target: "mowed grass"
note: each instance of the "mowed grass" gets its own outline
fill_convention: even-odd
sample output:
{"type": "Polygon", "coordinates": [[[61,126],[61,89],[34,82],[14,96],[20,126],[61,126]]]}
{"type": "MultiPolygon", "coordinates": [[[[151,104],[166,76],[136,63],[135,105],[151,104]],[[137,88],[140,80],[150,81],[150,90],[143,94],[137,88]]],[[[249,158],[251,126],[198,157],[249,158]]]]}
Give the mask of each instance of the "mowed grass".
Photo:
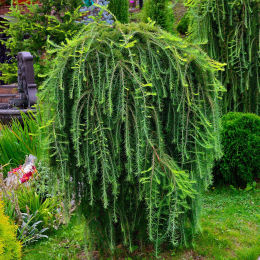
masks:
{"type": "MultiPolygon", "coordinates": [[[[201,228],[202,232],[195,237],[192,248],[186,249],[181,249],[162,253],[161,259],[220,259],[229,259],[256,260],[260,255],[260,189],[248,191],[238,190],[227,188],[225,189],[212,189],[203,195],[202,213],[201,220],[201,228]]],[[[35,259],[87,259],[84,249],[85,245],[84,226],[84,220],[77,220],[75,217],[70,224],[59,231],[48,239],[28,248],[24,248],[24,259],[32,260],[35,259]]],[[[153,255],[148,253],[140,255],[138,253],[133,257],[127,257],[124,259],[154,259],[153,255]]]]}
{"type": "Polygon", "coordinates": [[[260,255],[260,190],[249,191],[226,189],[221,189],[208,192],[203,197],[203,208],[201,221],[202,233],[198,235],[194,242],[194,250],[197,255],[205,257],[205,259],[231,259],[256,260],[260,255]]]}

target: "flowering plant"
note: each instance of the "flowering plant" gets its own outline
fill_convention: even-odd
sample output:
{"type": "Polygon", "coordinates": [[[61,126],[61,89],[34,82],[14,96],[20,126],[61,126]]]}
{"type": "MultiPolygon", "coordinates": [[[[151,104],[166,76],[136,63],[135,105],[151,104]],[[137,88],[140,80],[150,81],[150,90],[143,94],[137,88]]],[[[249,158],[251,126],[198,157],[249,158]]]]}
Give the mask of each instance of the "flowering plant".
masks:
{"type": "Polygon", "coordinates": [[[15,174],[19,179],[21,183],[24,183],[28,181],[37,173],[36,167],[33,165],[28,168],[29,167],[23,168],[23,166],[21,165],[17,168],[11,169],[13,170],[7,173],[10,174],[15,174]]]}
{"type": "Polygon", "coordinates": [[[14,189],[18,188],[20,184],[22,184],[26,183],[31,179],[38,173],[34,163],[36,159],[34,156],[30,155],[26,158],[26,162],[24,164],[19,166],[20,167],[15,168],[8,172],[8,175],[6,179],[5,178],[6,187],[13,189],[14,189]]]}

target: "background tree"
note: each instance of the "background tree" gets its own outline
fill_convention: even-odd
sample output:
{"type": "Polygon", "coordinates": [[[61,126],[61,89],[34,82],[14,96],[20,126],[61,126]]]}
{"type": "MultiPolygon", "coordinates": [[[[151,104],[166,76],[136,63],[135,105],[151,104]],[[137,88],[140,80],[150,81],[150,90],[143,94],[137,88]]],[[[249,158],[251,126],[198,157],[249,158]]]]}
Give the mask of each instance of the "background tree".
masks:
{"type": "Polygon", "coordinates": [[[149,18],[162,28],[170,32],[173,32],[174,19],[173,10],[171,4],[168,0],[147,0],[144,2],[144,6],[142,11],[143,15],[143,19],[146,23],[147,22],[149,18]]]}
{"type": "Polygon", "coordinates": [[[259,10],[260,2],[257,0],[243,0],[239,1],[233,0],[208,0],[196,1],[186,1],[189,8],[189,17],[191,22],[190,29],[191,34],[190,39],[194,42],[204,44],[204,48],[211,58],[227,64],[225,71],[220,72],[220,78],[228,92],[224,95],[223,102],[223,112],[234,111],[259,113],[259,94],[260,90],[259,69],[259,10]]]}
{"type": "Polygon", "coordinates": [[[109,3],[108,9],[114,14],[118,21],[119,21],[122,23],[128,23],[129,21],[129,1],[127,0],[110,0],[109,3]]]}
{"type": "Polygon", "coordinates": [[[3,78],[6,83],[12,83],[17,81],[17,66],[15,57],[19,51],[30,51],[34,57],[34,66],[37,84],[38,83],[43,80],[39,76],[45,73],[49,67],[49,60],[45,58],[49,39],[54,44],[58,45],[67,41],[77,34],[83,25],[77,22],[80,18],[80,14],[77,9],[81,4],[81,0],[41,0],[41,5],[36,3],[27,5],[28,11],[24,11],[24,8],[20,6],[12,6],[9,16],[14,18],[12,20],[3,22],[2,29],[8,39],[1,42],[9,49],[9,56],[12,57],[12,62],[9,60],[2,64],[0,64],[0,71],[3,71],[3,78]]]}

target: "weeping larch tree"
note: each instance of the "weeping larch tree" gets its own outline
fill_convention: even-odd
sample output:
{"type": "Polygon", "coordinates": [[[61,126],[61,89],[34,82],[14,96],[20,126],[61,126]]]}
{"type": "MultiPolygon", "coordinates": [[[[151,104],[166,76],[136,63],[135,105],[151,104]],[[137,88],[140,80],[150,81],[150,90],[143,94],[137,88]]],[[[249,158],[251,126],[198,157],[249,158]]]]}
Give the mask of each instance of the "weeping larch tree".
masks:
{"type": "Polygon", "coordinates": [[[176,245],[189,243],[190,235],[198,228],[199,203],[199,193],[207,187],[211,180],[210,173],[213,159],[220,156],[219,135],[219,113],[218,100],[222,91],[222,87],[215,77],[216,71],[222,69],[222,65],[213,61],[198,48],[150,24],[133,24],[123,25],[116,22],[113,27],[95,22],[88,25],[73,41],[69,41],[67,45],[57,49],[57,57],[54,62],[54,67],[40,92],[43,117],[48,125],[46,129],[50,139],[50,149],[53,153],[52,164],[55,173],[54,178],[58,178],[68,196],[74,194],[79,201],[86,218],[90,240],[99,250],[109,248],[112,253],[118,244],[122,244],[132,252],[134,245],[153,243],[157,255],[162,244],[176,245]]]}
{"type": "Polygon", "coordinates": [[[189,7],[189,16],[191,20],[190,31],[190,39],[194,42],[204,44],[205,50],[211,58],[227,64],[225,71],[220,73],[220,79],[228,91],[223,98],[223,112],[233,111],[259,113],[259,95],[260,91],[259,66],[259,33],[260,29],[259,24],[259,11],[260,4],[259,0],[204,0],[200,1],[190,0],[186,0],[186,3],[189,7]]]}

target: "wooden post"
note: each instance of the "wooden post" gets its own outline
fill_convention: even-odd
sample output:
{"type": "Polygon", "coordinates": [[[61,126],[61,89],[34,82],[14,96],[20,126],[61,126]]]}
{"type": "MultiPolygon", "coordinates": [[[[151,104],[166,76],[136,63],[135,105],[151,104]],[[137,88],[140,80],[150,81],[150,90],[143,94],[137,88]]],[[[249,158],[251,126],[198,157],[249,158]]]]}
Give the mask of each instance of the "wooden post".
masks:
{"type": "Polygon", "coordinates": [[[139,0],[139,8],[142,9],[143,5],[143,0],[139,0]]]}

